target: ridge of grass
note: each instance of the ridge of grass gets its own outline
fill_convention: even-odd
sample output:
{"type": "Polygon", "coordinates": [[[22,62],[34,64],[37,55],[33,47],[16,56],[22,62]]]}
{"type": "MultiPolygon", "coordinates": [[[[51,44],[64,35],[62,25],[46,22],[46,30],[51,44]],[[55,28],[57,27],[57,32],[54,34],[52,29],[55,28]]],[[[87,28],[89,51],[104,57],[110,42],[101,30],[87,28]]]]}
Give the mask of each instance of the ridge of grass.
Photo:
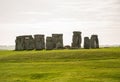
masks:
{"type": "Polygon", "coordinates": [[[103,48],[101,49],[86,49],[66,50],[57,50],[45,51],[47,50],[38,51],[32,50],[34,51],[10,51],[8,50],[0,51],[0,82],[120,82],[120,48],[103,48]]]}

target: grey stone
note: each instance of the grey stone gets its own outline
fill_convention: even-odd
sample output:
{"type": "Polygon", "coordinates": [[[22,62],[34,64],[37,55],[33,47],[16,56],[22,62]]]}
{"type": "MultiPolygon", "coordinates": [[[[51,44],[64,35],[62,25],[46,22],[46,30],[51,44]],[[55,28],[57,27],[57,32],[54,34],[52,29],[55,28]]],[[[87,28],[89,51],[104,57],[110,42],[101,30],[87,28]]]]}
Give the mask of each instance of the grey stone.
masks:
{"type": "Polygon", "coordinates": [[[89,49],[90,47],[90,41],[89,37],[84,37],[84,47],[85,49],[89,49]]]}
{"type": "Polygon", "coordinates": [[[54,49],[54,47],[53,38],[51,37],[46,37],[46,50],[50,50],[54,49]]]}
{"type": "Polygon", "coordinates": [[[81,41],[82,43],[81,32],[79,31],[74,31],[73,33],[72,44],[72,48],[81,48],[81,41]]]}
{"type": "Polygon", "coordinates": [[[34,35],[35,47],[36,50],[41,50],[45,49],[45,42],[44,35],[34,35]]]}
{"type": "Polygon", "coordinates": [[[91,35],[91,48],[99,48],[99,42],[98,35],[91,35]]]}
{"type": "Polygon", "coordinates": [[[25,49],[24,46],[24,37],[22,36],[17,36],[15,41],[16,45],[15,46],[15,50],[19,51],[20,50],[24,50],[25,49]]]}
{"type": "MultiPolygon", "coordinates": [[[[59,49],[67,48],[67,49],[71,48],[69,49],[76,49],[81,48],[81,44],[82,40],[81,33],[80,31],[74,31],[73,34],[71,46],[67,46],[63,47],[63,34],[52,34],[52,37],[46,37],[46,50],[59,49]]],[[[45,49],[45,42],[44,35],[40,35],[41,34],[37,35],[34,35],[34,40],[32,36],[33,35],[29,35],[17,36],[15,41],[16,45],[15,46],[15,50],[34,50],[32,49],[40,50],[45,49]]],[[[99,42],[98,35],[91,35],[91,36],[90,40],[89,37],[84,37],[84,47],[85,49],[94,48],[99,48],[99,42]]]]}
{"type": "Polygon", "coordinates": [[[25,50],[33,50],[34,48],[34,40],[32,36],[33,35],[26,35],[25,37],[24,35],[24,40],[25,44],[24,42],[25,48],[25,50]]]}
{"type": "Polygon", "coordinates": [[[63,49],[63,34],[52,34],[53,42],[53,48],[56,49],[63,49]]]}
{"type": "Polygon", "coordinates": [[[32,36],[33,35],[23,35],[25,36],[20,36],[16,37],[16,42],[15,40],[16,43],[15,50],[33,50],[34,48],[34,40],[32,36]]]}

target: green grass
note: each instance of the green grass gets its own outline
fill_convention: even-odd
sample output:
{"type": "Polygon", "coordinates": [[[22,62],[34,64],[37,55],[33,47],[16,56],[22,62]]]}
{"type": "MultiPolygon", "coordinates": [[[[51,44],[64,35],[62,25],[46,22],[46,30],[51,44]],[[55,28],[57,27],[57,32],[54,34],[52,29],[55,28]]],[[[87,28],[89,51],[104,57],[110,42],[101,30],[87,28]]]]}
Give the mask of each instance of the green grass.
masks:
{"type": "Polygon", "coordinates": [[[101,49],[93,49],[85,50],[87,49],[65,50],[58,50],[44,51],[46,50],[40,51],[10,51],[4,50],[6,51],[0,51],[0,82],[120,82],[120,48],[105,48],[101,49]]]}

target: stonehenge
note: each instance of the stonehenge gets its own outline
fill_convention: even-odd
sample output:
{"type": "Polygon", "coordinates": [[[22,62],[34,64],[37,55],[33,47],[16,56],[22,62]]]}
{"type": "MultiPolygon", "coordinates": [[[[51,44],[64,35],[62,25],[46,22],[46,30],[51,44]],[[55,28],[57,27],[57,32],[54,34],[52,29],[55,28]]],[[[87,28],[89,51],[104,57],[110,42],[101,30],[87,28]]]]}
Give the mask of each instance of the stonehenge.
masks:
{"type": "Polygon", "coordinates": [[[84,37],[84,48],[86,49],[93,48],[91,49],[99,48],[99,42],[98,35],[91,35],[91,36],[90,40],[89,37],[84,37]]]}
{"type": "Polygon", "coordinates": [[[17,38],[16,36],[15,44],[16,42],[15,49],[15,50],[19,51],[20,50],[24,50],[24,38],[22,36],[18,36],[17,38]]]}
{"type": "Polygon", "coordinates": [[[50,50],[54,49],[54,47],[53,38],[51,37],[46,37],[46,50],[50,50]]]}
{"type": "Polygon", "coordinates": [[[24,42],[25,48],[23,49],[29,50],[33,50],[34,48],[34,40],[32,36],[33,35],[27,35],[29,36],[24,36],[24,40],[25,44],[24,42]]]}
{"type": "Polygon", "coordinates": [[[74,31],[73,33],[72,44],[72,48],[81,48],[81,41],[82,43],[81,32],[79,31],[74,31]]]}
{"type": "Polygon", "coordinates": [[[85,49],[89,49],[90,47],[90,41],[89,37],[84,37],[84,47],[85,49]]]}
{"type": "Polygon", "coordinates": [[[23,35],[25,36],[20,36],[16,37],[16,43],[15,50],[19,51],[20,50],[33,50],[34,48],[34,40],[32,36],[33,35],[23,35]]]}
{"type": "MultiPolygon", "coordinates": [[[[66,46],[63,45],[63,34],[52,34],[52,36],[47,36],[45,41],[45,36],[41,34],[34,35],[34,37],[31,35],[27,35],[17,36],[15,42],[15,49],[16,51],[29,50],[41,50],[46,49],[46,50],[61,49],[77,49],[81,48],[82,39],[81,34],[81,32],[79,31],[74,31],[73,33],[71,46],[68,45],[66,46]]],[[[83,48],[88,49],[93,48],[91,49],[99,48],[99,42],[98,35],[91,35],[90,39],[89,37],[84,37],[84,39],[83,48]]]]}
{"type": "Polygon", "coordinates": [[[52,34],[52,37],[46,37],[46,50],[59,49],[63,49],[63,34],[52,34]]]}
{"type": "Polygon", "coordinates": [[[63,34],[52,34],[53,42],[53,48],[56,49],[62,49],[63,47],[63,34]]]}
{"type": "Polygon", "coordinates": [[[91,44],[90,42],[91,48],[99,48],[99,44],[98,35],[91,35],[91,44]]]}
{"type": "Polygon", "coordinates": [[[41,50],[45,49],[45,42],[44,35],[34,35],[35,48],[37,50],[41,50]]]}
{"type": "Polygon", "coordinates": [[[46,46],[45,43],[44,35],[38,34],[33,36],[35,37],[33,39],[32,35],[29,35],[17,36],[15,42],[16,43],[15,48],[16,51],[25,50],[35,50],[33,49],[37,50],[41,50],[46,49],[46,50],[59,49],[63,49],[63,34],[52,34],[52,37],[46,37],[46,46]]]}

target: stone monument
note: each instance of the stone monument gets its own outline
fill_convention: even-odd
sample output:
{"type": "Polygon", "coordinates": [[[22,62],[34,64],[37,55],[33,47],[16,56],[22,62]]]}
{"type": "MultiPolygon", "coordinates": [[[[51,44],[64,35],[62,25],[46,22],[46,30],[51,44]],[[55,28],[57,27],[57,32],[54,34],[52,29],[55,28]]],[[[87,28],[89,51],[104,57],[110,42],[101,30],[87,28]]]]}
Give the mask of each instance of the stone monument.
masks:
{"type": "MultiPolygon", "coordinates": [[[[29,35],[17,36],[15,41],[16,45],[15,46],[15,50],[19,51],[22,50],[34,50],[32,49],[40,50],[47,49],[45,50],[60,49],[65,49],[63,48],[70,49],[76,49],[81,48],[81,44],[82,40],[81,33],[80,31],[74,31],[73,34],[71,46],[67,45],[68,46],[63,47],[63,34],[52,34],[52,37],[46,37],[46,46],[45,44],[45,40],[44,35],[39,35],[41,34],[36,35],[35,34],[33,39],[32,35],[29,35]]],[[[98,35],[91,35],[91,36],[90,40],[89,37],[84,37],[84,47],[85,49],[94,48],[99,48],[99,42],[98,35]]]]}
{"type": "Polygon", "coordinates": [[[81,41],[82,43],[81,32],[79,31],[75,31],[73,32],[72,43],[72,48],[81,48],[81,41]]]}
{"type": "Polygon", "coordinates": [[[52,37],[51,37],[46,37],[46,50],[50,50],[54,49],[53,44],[54,46],[53,39],[52,37]]]}
{"type": "Polygon", "coordinates": [[[85,49],[89,49],[90,47],[90,41],[89,37],[84,37],[84,47],[85,49]]]}
{"type": "Polygon", "coordinates": [[[22,37],[24,37],[24,43],[25,47],[24,45],[25,49],[26,50],[33,50],[34,48],[34,40],[32,36],[33,35],[27,35],[22,37]]]}
{"type": "Polygon", "coordinates": [[[44,35],[34,35],[35,48],[37,50],[41,50],[45,49],[45,42],[44,35]]]}
{"type": "Polygon", "coordinates": [[[24,37],[22,36],[17,36],[15,42],[16,43],[15,48],[16,51],[24,50],[25,49],[24,46],[24,37]]]}
{"type": "Polygon", "coordinates": [[[63,34],[52,34],[53,42],[53,48],[56,49],[63,49],[63,34]]]}
{"type": "Polygon", "coordinates": [[[91,35],[91,48],[99,48],[99,42],[98,35],[91,35]]]}
{"type": "Polygon", "coordinates": [[[22,50],[33,50],[34,48],[34,40],[32,36],[33,35],[23,35],[25,36],[20,36],[16,37],[16,42],[15,40],[16,43],[15,50],[19,50],[17,51],[22,50]]]}

